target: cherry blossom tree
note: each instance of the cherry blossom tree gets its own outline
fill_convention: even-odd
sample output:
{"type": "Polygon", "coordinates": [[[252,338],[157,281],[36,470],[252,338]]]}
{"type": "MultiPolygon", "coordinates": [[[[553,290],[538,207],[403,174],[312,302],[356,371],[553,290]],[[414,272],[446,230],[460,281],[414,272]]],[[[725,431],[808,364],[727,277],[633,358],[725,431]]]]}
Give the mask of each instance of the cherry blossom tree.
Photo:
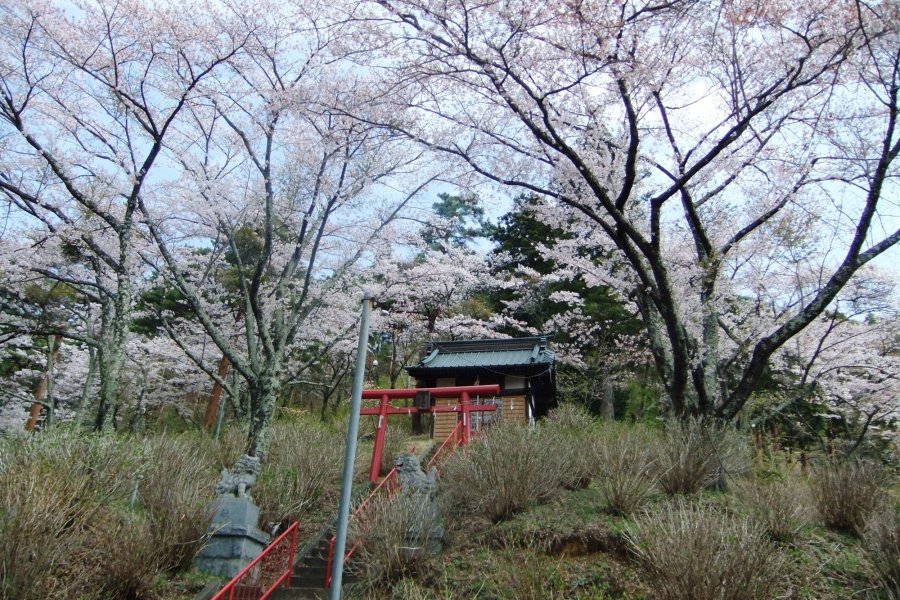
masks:
{"type": "MultiPolygon", "coordinates": [[[[825,312],[781,349],[773,362],[775,367],[791,375],[798,393],[820,398],[829,410],[841,415],[845,423],[854,425],[848,450],[852,452],[861,445],[871,426],[878,426],[887,434],[896,434],[894,425],[900,418],[900,323],[895,299],[896,285],[883,274],[867,269],[866,273],[841,291],[831,310],[825,312]]],[[[777,405],[776,411],[786,407],[777,405]]]]}
{"type": "Polygon", "coordinates": [[[497,331],[502,322],[479,297],[493,287],[493,281],[484,256],[466,247],[448,234],[441,240],[434,235],[441,227],[426,222],[424,230],[429,235],[421,235],[421,231],[410,231],[392,257],[381,265],[375,276],[377,296],[382,312],[374,318],[373,327],[390,335],[390,342],[387,348],[387,372],[390,384],[393,388],[404,368],[417,360],[423,343],[440,339],[467,339],[503,336],[497,331]]]}
{"type": "MultiPolygon", "coordinates": [[[[227,62],[228,69],[202,82],[203,97],[186,107],[191,118],[176,124],[176,134],[166,140],[167,154],[178,161],[178,176],[152,198],[140,197],[136,203],[156,247],[143,258],[166,283],[175,287],[190,306],[197,321],[246,384],[250,400],[247,454],[263,458],[267,455],[270,425],[281,385],[303,369],[296,362],[305,347],[325,350],[344,339],[355,321],[368,267],[389,251],[394,221],[433,179],[423,151],[412,149],[405,137],[345,116],[345,112],[369,114],[377,121],[369,95],[378,92],[347,59],[346,29],[322,3],[294,7],[269,1],[249,10],[235,5],[226,7],[250,34],[250,41],[227,62]],[[228,291],[212,273],[227,253],[233,262],[240,316],[238,323],[221,307],[228,291]],[[199,246],[209,251],[203,259],[195,251],[199,246]]],[[[224,385],[216,371],[206,373],[224,385]]]]}
{"type": "Polygon", "coordinates": [[[590,278],[616,287],[640,312],[657,371],[674,414],[734,417],[754,392],[777,350],[821,316],[859,269],[894,246],[900,238],[891,210],[896,212],[900,59],[900,14],[896,3],[682,2],[432,2],[428,0],[380,0],[357,9],[360,27],[376,51],[371,66],[383,74],[384,102],[422,118],[381,120],[383,126],[412,138],[480,179],[539,195],[547,221],[572,231],[572,246],[597,248],[597,253],[557,251],[590,278]]]}
{"type": "Polygon", "coordinates": [[[129,320],[140,270],[137,251],[141,243],[139,204],[143,195],[156,184],[154,177],[165,140],[202,81],[243,45],[247,34],[228,27],[208,5],[159,4],[150,8],[140,1],[103,1],[65,6],[48,2],[11,2],[0,10],[0,191],[20,218],[43,228],[45,238],[74,260],[82,272],[43,266],[41,274],[76,288],[99,308],[99,329],[95,340],[82,340],[96,347],[100,381],[96,427],[110,427],[126,356],[129,320]]]}

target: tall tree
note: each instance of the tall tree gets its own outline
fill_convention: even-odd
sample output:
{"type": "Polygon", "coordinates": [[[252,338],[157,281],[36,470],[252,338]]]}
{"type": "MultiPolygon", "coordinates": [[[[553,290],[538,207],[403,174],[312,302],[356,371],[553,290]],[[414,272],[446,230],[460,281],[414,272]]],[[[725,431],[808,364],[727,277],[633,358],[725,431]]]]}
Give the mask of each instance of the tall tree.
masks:
{"type": "Polygon", "coordinates": [[[640,319],[628,302],[619,295],[619,290],[593,279],[580,268],[572,268],[569,260],[555,260],[556,247],[562,245],[585,262],[604,264],[609,253],[592,247],[571,247],[575,235],[562,224],[547,223],[539,218],[540,199],[530,196],[519,196],[515,201],[512,210],[500,218],[498,224],[490,228],[490,240],[496,244],[489,257],[491,272],[500,283],[489,294],[495,311],[507,317],[507,331],[514,332],[544,333],[551,336],[560,362],[560,390],[562,397],[587,402],[599,401],[602,415],[613,416],[613,381],[637,372],[636,366],[643,366],[647,356],[646,345],[642,343],[640,319]]]}
{"type": "Polygon", "coordinates": [[[888,215],[895,203],[900,107],[900,8],[896,3],[772,2],[534,2],[528,4],[383,0],[360,8],[361,25],[376,43],[375,69],[384,67],[385,102],[421,113],[422,121],[389,120],[381,122],[490,181],[540,195],[544,217],[573,231],[573,246],[593,245],[615,255],[607,270],[560,246],[559,260],[567,258],[619,289],[639,309],[660,378],[674,414],[735,416],[757,387],[774,353],[823,313],[860,268],[898,243],[900,232],[888,215]],[[788,244],[792,228],[811,226],[812,252],[788,244]],[[769,286],[765,303],[735,301],[769,286]],[[780,267],[791,252],[804,266],[780,267]],[[802,285],[782,285],[802,272],[802,285]]]}
{"type": "Polygon", "coordinates": [[[477,238],[484,236],[488,224],[485,218],[484,210],[478,198],[472,195],[454,195],[440,192],[438,201],[432,204],[435,218],[429,220],[425,223],[421,233],[423,238],[432,249],[440,250],[447,246],[456,247],[461,247],[469,245],[477,238]]]}
{"type": "Polygon", "coordinates": [[[136,1],[101,1],[71,10],[47,3],[11,2],[0,9],[0,131],[0,192],[21,217],[37,225],[82,267],[78,276],[69,270],[47,267],[40,273],[76,288],[100,308],[98,339],[82,341],[96,345],[100,379],[99,398],[95,423],[97,429],[111,426],[126,354],[125,350],[137,276],[138,249],[141,243],[139,204],[150,186],[168,135],[204,80],[242,45],[247,34],[228,29],[213,13],[196,4],[190,7],[160,4],[150,8],[136,1]]]}
{"type": "MultiPolygon", "coordinates": [[[[270,426],[281,385],[288,376],[287,362],[302,355],[303,344],[338,344],[355,321],[365,268],[387,251],[392,235],[392,222],[430,181],[421,151],[411,150],[403,137],[347,117],[334,107],[367,113],[370,89],[366,73],[355,70],[348,59],[346,30],[321,6],[294,7],[272,2],[249,12],[238,6],[229,7],[252,40],[228,62],[229,70],[204,83],[205,98],[190,105],[190,119],[169,142],[170,152],[179,159],[180,177],[152,203],[142,198],[137,203],[160,256],[147,258],[167,282],[176,287],[191,307],[199,323],[246,384],[249,394],[250,426],[246,450],[249,455],[266,458],[270,426]],[[215,277],[206,276],[226,252],[234,263],[241,315],[238,325],[221,308],[226,289],[215,277]],[[207,268],[187,268],[197,246],[209,248],[207,268]]],[[[217,372],[209,368],[206,373],[224,385],[217,372]]],[[[302,368],[293,364],[292,376],[302,368]]]]}

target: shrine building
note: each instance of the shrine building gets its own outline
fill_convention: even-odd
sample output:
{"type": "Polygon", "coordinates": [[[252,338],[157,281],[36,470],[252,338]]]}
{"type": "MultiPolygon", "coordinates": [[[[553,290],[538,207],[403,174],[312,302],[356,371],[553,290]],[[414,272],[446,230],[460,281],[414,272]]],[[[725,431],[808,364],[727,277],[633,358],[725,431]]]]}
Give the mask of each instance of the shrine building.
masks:
{"type": "MultiPolygon", "coordinates": [[[[405,369],[416,381],[416,388],[430,388],[496,384],[500,386],[500,393],[498,398],[472,398],[473,403],[495,403],[498,408],[496,413],[507,419],[530,422],[543,416],[556,405],[556,384],[553,352],[548,348],[546,336],[503,339],[487,339],[464,341],[436,342],[427,344],[419,362],[405,369]]],[[[457,424],[457,415],[453,413],[437,413],[433,418],[431,435],[434,440],[444,440],[457,424]]],[[[473,429],[479,429],[495,417],[490,412],[473,416],[473,429]]],[[[437,406],[458,404],[458,398],[434,398],[430,401],[437,406]]]]}

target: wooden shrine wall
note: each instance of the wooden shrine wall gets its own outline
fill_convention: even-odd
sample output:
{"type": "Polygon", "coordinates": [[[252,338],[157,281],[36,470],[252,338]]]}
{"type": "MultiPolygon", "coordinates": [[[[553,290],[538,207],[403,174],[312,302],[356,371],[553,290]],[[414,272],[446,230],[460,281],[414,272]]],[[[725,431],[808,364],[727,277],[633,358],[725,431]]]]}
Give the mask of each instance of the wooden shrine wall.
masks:
{"type": "MultiPolygon", "coordinates": [[[[526,423],[528,414],[526,395],[502,396],[503,405],[502,414],[504,419],[511,419],[521,423],[526,423]]],[[[432,438],[439,443],[446,439],[457,423],[458,415],[454,413],[438,413],[433,416],[432,438]]],[[[458,398],[436,398],[435,402],[436,406],[447,406],[460,403],[458,398]]],[[[479,417],[473,414],[473,431],[479,422],[479,417]]]]}

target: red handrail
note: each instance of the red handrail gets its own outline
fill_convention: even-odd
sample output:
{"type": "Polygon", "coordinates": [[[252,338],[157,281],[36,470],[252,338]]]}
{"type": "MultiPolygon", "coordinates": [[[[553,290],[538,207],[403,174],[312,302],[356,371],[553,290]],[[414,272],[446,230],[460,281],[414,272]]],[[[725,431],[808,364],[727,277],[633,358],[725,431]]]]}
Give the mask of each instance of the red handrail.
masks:
{"type": "Polygon", "coordinates": [[[426,466],[425,471],[429,471],[432,466],[434,466],[438,457],[448,446],[453,441],[452,448],[454,449],[460,445],[461,441],[461,434],[462,422],[458,420],[457,424],[445,440],[438,449],[432,456],[426,466]]]}
{"type": "MultiPolygon", "coordinates": [[[[389,496],[393,495],[397,487],[397,468],[393,467],[388,473],[351,515],[348,519],[348,525],[349,520],[359,516],[381,490],[386,489],[389,496]]],[[[334,548],[336,541],[336,533],[329,539],[329,551],[327,565],[325,584],[325,589],[329,589],[331,584],[332,576],[332,569],[334,557],[334,548]]],[[[345,565],[357,548],[358,541],[345,553],[344,560],[345,565]]],[[[408,452],[413,453],[415,450],[415,446],[411,446],[408,452]]]]}
{"type": "Polygon", "coordinates": [[[295,521],[227,584],[210,600],[264,600],[270,596],[280,584],[284,583],[285,587],[289,587],[291,573],[293,566],[298,529],[298,522],[295,521]]]}

